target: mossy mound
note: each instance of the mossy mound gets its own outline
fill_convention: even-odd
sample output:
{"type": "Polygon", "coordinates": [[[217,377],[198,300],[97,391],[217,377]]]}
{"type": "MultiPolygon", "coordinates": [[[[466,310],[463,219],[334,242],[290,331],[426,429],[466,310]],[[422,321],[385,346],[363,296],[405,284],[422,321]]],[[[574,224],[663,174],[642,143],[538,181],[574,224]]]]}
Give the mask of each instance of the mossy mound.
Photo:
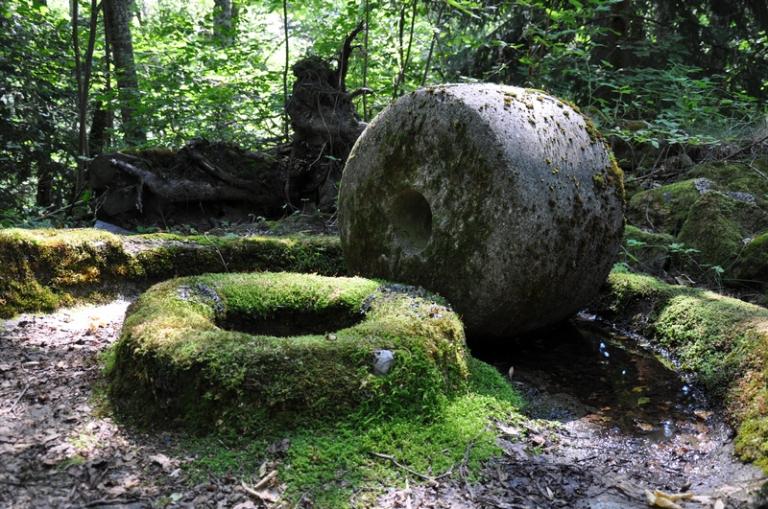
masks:
{"type": "Polygon", "coordinates": [[[632,224],[646,230],[673,236],[681,249],[686,249],[687,256],[678,260],[680,268],[691,271],[695,275],[703,275],[715,268],[718,274],[723,272],[726,282],[737,284],[742,277],[731,270],[748,241],[768,228],[768,181],[748,166],[741,164],[710,164],[695,167],[686,175],[692,178],[635,194],[630,200],[627,217],[632,224]]]}
{"type": "Polygon", "coordinates": [[[132,283],[141,286],[176,276],[216,272],[245,271],[298,271],[334,275],[344,273],[341,249],[337,238],[320,236],[264,237],[243,237],[185,236],[169,234],[122,236],[95,229],[2,229],[0,233],[0,318],[6,318],[23,311],[49,311],[63,305],[68,305],[81,298],[96,299],[132,283]]]}
{"type": "Polygon", "coordinates": [[[750,284],[757,284],[768,285],[768,230],[750,241],[743,250],[737,260],[733,269],[733,274],[739,281],[750,284]]]}
{"type": "Polygon", "coordinates": [[[335,278],[295,273],[209,274],[177,279],[152,286],[129,310],[120,339],[114,347],[108,369],[111,397],[118,410],[146,421],[209,429],[223,427],[245,432],[282,419],[337,417],[358,410],[372,415],[411,412],[427,415],[448,395],[462,388],[468,373],[463,327],[458,316],[433,296],[415,288],[358,278],[335,278]],[[374,367],[375,361],[387,356],[390,351],[394,359],[389,371],[374,367]]]}
{"type": "Polygon", "coordinates": [[[730,422],[737,428],[736,449],[742,459],[755,462],[768,472],[768,309],[701,289],[669,285],[649,276],[634,274],[615,270],[608,278],[609,291],[602,302],[603,311],[631,318],[656,345],[670,352],[679,362],[682,369],[694,375],[712,397],[723,404],[730,422]]]}
{"type": "MultiPolygon", "coordinates": [[[[680,242],[699,250],[698,258],[702,263],[724,267],[729,267],[738,255],[744,244],[743,240],[754,231],[753,220],[758,219],[761,214],[766,215],[754,205],[737,201],[727,195],[717,192],[710,192],[701,196],[690,209],[687,217],[677,237],[680,242]]],[[[768,226],[768,216],[766,222],[768,226]]]]}
{"type": "Polygon", "coordinates": [[[650,229],[660,232],[675,235],[679,232],[688,215],[689,210],[701,195],[699,188],[701,184],[700,179],[690,179],[637,193],[630,198],[626,213],[627,219],[630,223],[643,228],[650,229]]]}

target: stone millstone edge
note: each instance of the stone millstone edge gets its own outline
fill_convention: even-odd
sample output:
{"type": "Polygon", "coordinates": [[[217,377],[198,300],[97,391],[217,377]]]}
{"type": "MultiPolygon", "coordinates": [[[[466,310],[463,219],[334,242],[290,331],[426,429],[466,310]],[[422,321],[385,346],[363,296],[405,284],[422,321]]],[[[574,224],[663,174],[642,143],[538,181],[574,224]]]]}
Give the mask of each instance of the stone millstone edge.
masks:
{"type": "Polygon", "coordinates": [[[297,418],[336,418],[357,411],[366,415],[429,414],[445,397],[462,390],[468,376],[467,357],[463,327],[459,317],[436,296],[411,287],[363,279],[288,273],[253,273],[249,274],[210,274],[175,279],[152,286],[129,309],[121,336],[107,358],[110,397],[119,413],[147,422],[207,429],[229,428],[244,431],[287,417],[287,422],[297,422],[297,418]],[[355,325],[321,334],[279,337],[225,330],[216,325],[234,309],[251,313],[259,319],[275,321],[275,313],[288,310],[320,315],[331,308],[358,315],[362,319],[355,325]],[[395,361],[385,374],[375,372],[376,355],[384,351],[392,353],[395,361]]]}

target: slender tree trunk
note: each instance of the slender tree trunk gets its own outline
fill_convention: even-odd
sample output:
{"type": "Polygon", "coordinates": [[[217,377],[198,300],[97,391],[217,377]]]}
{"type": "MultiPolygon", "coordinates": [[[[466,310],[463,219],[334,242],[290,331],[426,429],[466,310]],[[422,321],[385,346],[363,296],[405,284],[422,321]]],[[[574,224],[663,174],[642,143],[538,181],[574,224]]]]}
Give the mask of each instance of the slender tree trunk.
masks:
{"type": "Polygon", "coordinates": [[[127,145],[134,145],[142,143],[146,140],[146,134],[137,115],[140,99],[130,26],[133,4],[132,0],[104,0],[105,14],[105,27],[111,47],[121,109],[122,127],[127,145]]]}
{"type": "Polygon", "coordinates": [[[428,77],[434,52],[435,45],[437,41],[438,31],[441,25],[442,18],[446,3],[444,3],[440,6],[437,17],[437,20],[433,29],[433,34],[432,36],[428,53],[421,82],[421,86],[424,87],[426,84],[428,77]]]}
{"type": "MultiPolygon", "coordinates": [[[[111,144],[111,133],[114,126],[114,118],[111,100],[105,104],[99,101],[94,111],[89,139],[89,147],[91,155],[100,153],[111,144]]],[[[105,91],[107,96],[111,97],[112,93],[111,64],[111,50],[105,29],[104,34],[104,57],[103,61],[104,83],[105,91]]]]}
{"type": "Polygon", "coordinates": [[[410,59],[414,34],[416,13],[417,13],[418,0],[412,0],[412,9],[407,46],[405,53],[403,47],[405,16],[406,5],[404,5],[401,12],[399,27],[399,45],[400,67],[393,89],[393,98],[397,98],[400,94],[400,88],[405,78],[410,59]]]}
{"type": "Polygon", "coordinates": [[[83,177],[86,167],[86,160],[89,155],[88,132],[88,124],[87,120],[88,110],[88,101],[93,58],[100,5],[96,0],[91,0],[91,6],[88,41],[85,56],[81,58],[79,40],[79,9],[77,0],[72,0],[71,6],[72,16],[72,40],[75,59],[75,70],[77,85],[77,100],[79,132],[78,141],[78,149],[79,157],[73,191],[73,202],[77,199],[83,188],[83,177]]]}
{"type": "Polygon", "coordinates": [[[284,128],[284,137],[288,140],[290,126],[287,108],[289,98],[288,85],[289,59],[289,40],[288,17],[288,0],[283,0],[283,25],[285,44],[285,63],[283,71],[283,84],[284,106],[283,120],[284,128]]]}
{"type": "Polygon", "coordinates": [[[230,45],[234,42],[232,34],[233,26],[233,0],[214,0],[214,38],[221,44],[226,45],[230,45]]]}

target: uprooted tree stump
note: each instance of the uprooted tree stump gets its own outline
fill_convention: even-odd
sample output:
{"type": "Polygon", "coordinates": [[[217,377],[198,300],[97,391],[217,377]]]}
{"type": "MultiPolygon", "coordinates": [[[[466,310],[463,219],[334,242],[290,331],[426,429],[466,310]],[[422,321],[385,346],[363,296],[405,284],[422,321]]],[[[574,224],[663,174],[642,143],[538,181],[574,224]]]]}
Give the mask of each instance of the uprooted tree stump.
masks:
{"type": "Polygon", "coordinates": [[[178,151],[153,149],[130,153],[115,153],[98,156],[90,165],[90,184],[97,197],[97,212],[100,218],[125,226],[144,223],[164,222],[168,217],[182,223],[189,217],[205,214],[209,216],[247,214],[271,217],[281,214],[286,200],[284,193],[286,177],[285,157],[278,148],[271,152],[248,152],[232,144],[192,141],[178,151]]]}
{"type": "Polygon", "coordinates": [[[226,143],[195,140],[177,151],[158,149],[104,154],[96,157],[90,166],[90,185],[96,196],[95,204],[99,218],[123,226],[132,227],[138,224],[197,222],[201,219],[222,216],[232,219],[249,216],[279,217],[308,203],[324,211],[334,211],[343,164],[357,138],[365,127],[355,111],[353,99],[369,90],[347,91],[345,81],[353,40],[362,29],[362,24],[346,37],[335,69],[327,62],[317,57],[306,57],[292,66],[296,80],[286,110],[290,117],[293,134],[291,142],[254,152],[226,143]]]}
{"type": "Polygon", "coordinates": [[[319,57],[308,57],[295,64],[292,69],[296,78],[291,97],[285,108],[291,119],[291,126],[294,132],[292,143],[289,182],[290,189],[298,188],[300,193],[311,193],[314,200],[323,210],[335,208],[338,186],[345,161],[355,142],[365,128],[365,124],[361,122],[354,108],[353,99],[359,95],[370,93],[369,89],[359,89],[349,93],[346,88],[346,76],[354,39],[363,27],[362,22],[346,38],[335,70],[319,57]]]}

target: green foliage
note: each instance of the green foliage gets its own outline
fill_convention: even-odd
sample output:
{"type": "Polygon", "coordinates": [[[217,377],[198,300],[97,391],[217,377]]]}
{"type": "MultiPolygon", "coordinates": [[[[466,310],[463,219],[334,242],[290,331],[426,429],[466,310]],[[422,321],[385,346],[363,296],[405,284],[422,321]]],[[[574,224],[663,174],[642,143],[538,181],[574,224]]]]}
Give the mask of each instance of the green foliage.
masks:
{"type": "Polygon", "coordinates": [[[713,31],[690,21],[691,12],[697,11],[701,24],[728,23],[707,1],[687,3],[674,7],[658,2],[618,2],[614,0],[555,2],[544,0],[518,0],[510,3],[490,3],[478,11],[479,21],[457,23],[451,37],[443,42],[464,57],[452,59],[454,75],[469,75],[482,79],[534,86],[571,99],[593,115],[601,130],[634,143],[665,144],[692,144],[713,143],[727,137],[742,135],[747,127],[762,120],[766,110],[756,99],[764,100],[768,94],[765,77],[752,73],[752,66],[764,67],[768,24],[761,16],[752,17],[748,7],[742,5],[729,13],[732,19],[741,20],[738,30],[733,23],[713,31]],[[722,52],[723,45],[733,48],[731,53],[722,52]]]}
{"type": "MultiPolygon", "coordinates": [[[[284,140],[283,70],[308,54],[334,61],[344,38],[362,19],[369,19],[368,32],[357,37],[346,83],[350,91],[365,86],[374,94],[356,97],[358,111],[371,118],[395,97],[425,84],[458,81],[493,81],[540,88],[573,101],[594,117],[598,129],[637,145],[702,144],[738,137],[764,118],[768,87],[763,69],[768,65],[768,22],[755,3],[739,3],[725,13],[711,0],[684,2],[593,0],[554,2],[547,0],[486,1],[462,0],[310,0],[288,3],[289,57],[285,62],[282,1],[237,1],[230,29],[219,35],[214,26],[214,14],[208,3],[172,0],[145,4],[132,20],[132,29],[140,91],[136,115],[152,145],[175,146],[197,137],[237,142],[251,149],[284,140]]],[[[0,209],[14,209],[21,219],[54,209],[77,199],[72,188],[77,160],[74,65],[67,3],[60,1],[8,0],[0,9],[0,209]]],[[[123,147],[114,65],[108,69],[101,27],[96,44],[90,113],[101,107],[112,120],[107,151],[123,147]]],[[[78,23],[81,40],[86,40],[89,5],[82,1],[78,23]]],[[[288,72],[289,89],[294,77],[288,72]]]]}
{"type": "Polygon", "coordinates": [[[63,202],[69,191],[65,165],[72,163],[75,134],[71,120],[75,116],[73,83],[69,80],[73,63],[68,41],[69,29],[66,18],[52,14],[46,6],[31,0],[15,0],[0,3],[0,210],[14,210],[23,217],[31,215],[36,195],[40,204],[46,206],[63,202]],[[46,181],[44,187],[37,184],[42,180],[46,181]]]}

